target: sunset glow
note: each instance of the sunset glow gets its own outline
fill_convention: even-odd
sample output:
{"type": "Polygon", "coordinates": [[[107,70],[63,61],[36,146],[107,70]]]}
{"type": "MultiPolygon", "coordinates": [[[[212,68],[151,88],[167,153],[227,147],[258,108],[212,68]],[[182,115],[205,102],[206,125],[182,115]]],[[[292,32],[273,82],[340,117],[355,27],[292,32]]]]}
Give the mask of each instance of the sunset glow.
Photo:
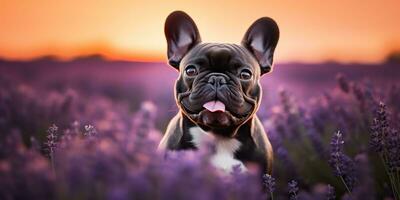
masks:
{"type": "Polygon", "coordinates": [[[58,1],[45,0],[38,1],[30,0],[26,1],[1,1],[0,6],[0,56],[9,59],[30,59],[46,55],[55,55],[63,59],[92,54],[101,54],[111,59],[137,60],[144,61],[164,61],[166,54],[166,44],[163,31],[164,21],[167,15],[174,10],[182,10],[188,13],[197,23],[203,42],[218,42],[239,43],[250,24],[261,16],[268,16],[274,18],[280,26],[281,34],[281,39],[278,45],[275,60],[279,62],[301,61],[306,62],[318,62],[330,60],[335,60],[343,62],[379,62],[391,51],[400,48],[400,1],[396,0],[372,1],[320,1],[316,0],[296,1],[243,1],[239,3],[232,3],[237,1],[190,1],[185,0],[153,1],[58,1]]]}

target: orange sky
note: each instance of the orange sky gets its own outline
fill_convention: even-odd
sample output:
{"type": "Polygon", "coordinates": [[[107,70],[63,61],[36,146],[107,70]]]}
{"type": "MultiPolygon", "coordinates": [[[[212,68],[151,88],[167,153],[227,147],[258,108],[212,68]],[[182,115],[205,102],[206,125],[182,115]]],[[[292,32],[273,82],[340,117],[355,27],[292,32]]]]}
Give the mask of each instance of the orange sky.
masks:
{"type": "Polygon", "coordinates": [[[237,43],[241,41],[243,35],[252,22],[263,16],[269,16],[275,19],[280,27],[281,33],[281,38],[277,48],[275,61],[280,62],[298,61],[311,62],[317,62],[329,60],[335,60],[343,62],[380,62],[388,52],[400,47],[400,0],[342,0],[330,1],[312,0],[240,1],[193,1],[185,0],[135,1],[131,0],[123,1],[68,1],[40,0],[10,1],[0,1],[0,57],[11,59],[28,59],[49,54],[53,54],[65,59],[80,55],[99,53],[113,59],[146,60],[151,61],[166,61],[166,43],[164,38],[163,29],[164,20],[169,13],[175,10],[183,10],[193,17],[199,28],[203,41],[208,42],[224,42],[237,43]]]}

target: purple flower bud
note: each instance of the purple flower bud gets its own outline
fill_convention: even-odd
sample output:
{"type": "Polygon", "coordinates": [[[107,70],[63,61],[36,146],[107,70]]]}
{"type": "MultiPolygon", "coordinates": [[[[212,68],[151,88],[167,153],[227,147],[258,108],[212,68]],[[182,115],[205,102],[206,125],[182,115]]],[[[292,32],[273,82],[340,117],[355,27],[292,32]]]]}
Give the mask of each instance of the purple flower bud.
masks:
{"type": "Polygon", "coordinates": [[[298,198],[298,192],[299,190],[297,181],[293,180],[288,183],[288,188],[290,200],[297,200],[298,198]]]}
{"type": "Polygon", "coordinates": [[[400,171],[400,136],[399,132],[395,129],[391,129],[388,136],[387,141],[387,158],[389,171],[392,172],[400,171]]]}
{"type": "Polygon", "coordinates": [[[58,127],[54,124],[48,128],[47,133],[47,137],[46,135],[47,141],[45,143],[47,151],[48,151],[48,156],[52,159],[54,153],[56,148],[57,148],[57,140],[58,136],[57,135],[58,127]]]}
{"type": "Polygon", "coordinates": [[[271,196],[272,195],[275,189],[275,177],[274,179],[271,175],[267,174],[264,174],[263,177],[263,181],[264,185],[267,190],[267,194],[268,192],[271,196]]]}
{"type": "Polygon", "coordinates": [[[85,125],[84,127],[85,129],[84,136],[89,137],[93,137],[97,136],[97,132],[94,126],[89,124],[90,125],[85,125]]]}
{"type": "Polygon", "coordinates": [[[354,186],[355,182],[356,182],[355,173],[355,168],[354,161],[346,155],[344,154],[342,150],[344,143],[341,132],[337,131],[333,136],[331,140],[330,147],[331,145],[329,163],[334,173],[334,175],[340,177],[343,183],[349,191],[350,192],[354,186]]]}

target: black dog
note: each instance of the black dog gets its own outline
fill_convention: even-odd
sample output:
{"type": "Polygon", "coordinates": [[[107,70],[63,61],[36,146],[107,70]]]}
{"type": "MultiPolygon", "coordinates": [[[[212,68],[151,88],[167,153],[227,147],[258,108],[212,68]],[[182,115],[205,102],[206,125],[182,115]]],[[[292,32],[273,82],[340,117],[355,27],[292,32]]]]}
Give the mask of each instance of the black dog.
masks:
{"type": "Polygon", "coordinates": [[[271,71],[273,60],[273,54],[279,38],[279,28],[273,19],[265,17],[259,19],[252,24],[245,34],[241,44],[201,43],[199,32],[193,20],[185,13],[181,11],[175,11],[167,17],[165,25],[165,33],[168,45],[168,54],[169,64],[178,70],[180,74],[175,86],[175,98],[180,111],[170,122],[163,138],[159,146],[160,149],[176,150],[195,149],[201,148],[204,137],[209,137],[215,144],[215,153],[211,158],[211,163],[219,168],[230,171],[234,165],[239,165],[245,170],[252,166],[258,166],[263,173],[270,173],[273,158],[273,154],[271,145],[261,123],[255,113],[259,107],[262,91],[259,81],[260,76],[271,71]]]}

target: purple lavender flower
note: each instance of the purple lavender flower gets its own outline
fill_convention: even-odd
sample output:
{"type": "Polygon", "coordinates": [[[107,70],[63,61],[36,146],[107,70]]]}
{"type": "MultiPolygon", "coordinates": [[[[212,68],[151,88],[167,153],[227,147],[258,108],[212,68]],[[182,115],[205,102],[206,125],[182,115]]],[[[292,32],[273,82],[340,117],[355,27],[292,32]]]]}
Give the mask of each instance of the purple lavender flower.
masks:
{"type": "Polygon", "coordinates": [[[355,168],[354,163],[351,158],[344,154],[342,150],[344,142],[342,138],[342,134],[338,130],[333,136],[331,140],[330,147],[331,145],[329,163],[335,175],[336,176],[340,177],[341,180],[345,186],[349,193],[351,193],[352,188],[353,188],[356,181],[355,174],[355,168]]]}
{"type": "Polygon", "coordinates": [[[94,126],[89,124],[90,125],[86,125],[84,126],[85,130],[84,135],[85,136],[90,138],[91,137],[96,137],[97,135],[97,131],[94,126]]]}
{"type": "Polygon", "coordinates": [[[383,151],[384,147],[384,141],[382,136],[382,132],[380,131],[380,127],[379,123],[380,123],[377,119],[373,119],[371,127],[371,131],[369,145],[372,150],[378,153],[380,153],[383,151]]]}
{"type": "Polygon", "coordinates": [[[273,199],[273,193],[275,189],[275,177],[274,179],[271,175],[267,174],[264,174],[263,177],[263,183],[267,191],[267,194],[269,194],[271,199],[273,199]]]}
{"type": "Polygon", "coordinates": [[[55,151],[58,145],[57,140],[58,136],[57,135],[58,127],[54,124],[48,128],[47,133],[47,141],[45,144],[47,148],[48,156],[50,158],[52,170],[53,170],[53,173],[55,173],[55,151]]]}
{"type": "MultiPolygon", "coordinates": [[[[103,79],[99,82],[92,82],[84,76],[85,82],[72,79],[66,85],[64,80],[58,80],[58,74],[65,76],[61,68],[48,67],[52,72],[44,71],[45,76],[35,77],[40,71],[41,66],[30,69],[27,73],[31,79],[25,83],[24,76],[13,79],[14,73],[0,73],[0,136],[0,187],[0,199],[55,199],[60,196],[66,199],[97,199],[101,198],[116,199],[190,199],[194,200],[211,199],[265,199],[265,191],[272,191],[276,200],[288,195],[285,186],[277,183],[273,177],[262,179],[267,190],[261,191],[259,178],[251,179],[236,166],[231,177],[220,176],[208,166],[208,159],[203,159],[211,155],[215,144],[196,152],[177,154],[175,159],[165,159],[154,150],[157,143],[147,141],[158,128],[165,127],[174,105],[173,98],[161,99],[164,94],[151,90],[141,91],[131,87],[135,84],[115,84],[103,79]],[[52,121],[57,122],[58,130],[49,138],[42,136],[51,134],[43,132],[43,125],[52,121]],[[52,159],[47,159],[36,150],[37,146],[36,140],[46,149],[52,159]],[[149,102],[140,103],[148,94],[160,112],[155,111],[149,102]],[[84,135],[97,135],[95,142],[90,142],[90,137],[80,137],[84,135]],[[132,115],[132,108],[140,105],[139,110],[132,115]],[[55,159],[56,173],[50,173],[55,159]],[[68,87],[72,87],[74,93],[64,92],[68,87]],[[60,127],[67,127],[75,120],[74,124],[64,131],[60,127]],[[10,82],[1,79],[9,75],[10,82]],[[31,148],[25,148],[31,138],[31,148]],[[89,123],[96,126],[81,126],[89,123]],[[116,86],[123,90],[115,90],[116,86]]],[[[333,187],[326,188],[322,183],[331,181],[321,157],[309,156],[309,150],[318,153],[333,157],[341,178],[348,185],[354,184],[356,179],[347,175],[356,172],[357,184],[346,197],[353,199],[395,199],[399,193],[391,187],[399,173],[399,123],[389,123],[400,121],[400,87],[383,88],[382,85],[348,81],[343,75],[339,74],[337,78],[339,93],[336,89],[332,92],[327,91],[325,98],[314,98],[310,96],[310,102],[302,101],[302,96],[297,96],[297,103],[288,92],[282,91],[280,106],[274,106],[277,96],[270,90],[267,109],[261,109],[261,119],[267,118],[270,139],[275,151],[274,176],[287,183],[292,179],[298,180],[303,177],[306,191],[296,190],[296,199],[333,199],[343,191],[338,186],[336,196],[333,187]],[[334,127],[339,127],[343,134],[341,141],[349,141],[348,150],[354,153],[364,153],[366,158],[365,147],[366,137],[371,136],[371,150],[376,150],[382,158],[389,177],[385,177],[384,170],[372,171],[381,168],[375,162],[375,158],[371,157],[371,162],[362,162],[355,157],[357,169],[351,167],[352,159],[344,154],[341,142],[336,143],[341,154],[334,156],[328,153],[329,146],[324,145],[327,134],[334,127]],[[377,98],[385,99],[387,106],[381,105],[373,121],[370,109],[375,109],[377,98]],[[271,114],[269,105],[278,108],[271,114]],[[372,168],[370,173],[364,173],[366,167],[372,168]],[[360,134],[371,128],[371,134],[360,134]],[[309,114],[308,118],[304,118],[304,113],[309,114]],[[361,110],[354,106],[360,104],[361,110]],[[311,121],[309,125],[304,119],[311,121]]],[[[19,67],[8,67],[6,63],[0,60],[0,71],[4,72],[3,68],[25,70],[19,67]]],[[[91,73],[96,73],[102,69],[96,66],[96,70],[86,69],[91,73]]],[[[125,73],[124,67],[112,71],[125,73]]],[[[67,71],[71,71],[69,61],[62,64],[69,67],[67,71]]],[[[296,93],[302,92],[299,84],[296,93]]],[[[110,62],[114,66],[120,63],[110,62]]],[[[161,136],[159,132],[153,136],[161,136]]]]}
{"type": "Polygon", "coordinates": [[[293,180],[288,183],[288,188],[290,200],[297,200],[298,198],[298,192],[299,190],[297,181],[293,180]]]}
{"type": "Polygon", "coordinates": [[[395,172],[396,170],[400,170],[400,135],[396,129],[390,129],[388,116],[386,110],[386,105],[381,102],[377,111],[376,118],[373,120],[371,128],[370,146],[375,152],[379,153],[382,158],[387,165],[390,172],[395,172]]]}
{"type": "Polygon", "coordinates": [[[387,140],[387,161],[388,167],[390,172],[395,173],[397,172],[398,174],[400,171],[400,133],[395,129],[391,129],[388,136],[387,140]]]}
{"type": "Polygon", "coordinates": [[[387,138],[389,130],[388,119],[386,111],[386,106],[385,104],[381,102],[377,111],[377,113],[376,118],[374,118],[372,123],[371,130],[370,142],[370,146],[374,151],[378,153],[382,153],[382,152],[386,147],[387,138]]]}
{"type": "Polygon", "coordinates": [[[384,103],[380,102],[376,115],[371,126],[370,145],[373,150],[378,153],[384,165],[387,174],[389,178],[393,193],[396,198],[400,199],[400,183],[399,179],[400,169],[400,135],[396,129],[390,129],[388,115],[386,111],[386,106],[384,103]]]}
{"type": "Polygon", "coordinates": [[[58,136],[57,135],[58,128],[55,124],[51,124],[53,125],[49,127],[47,131],[47,137],[46,135],[47,141],[48,142],[45,142],[46,147],[48,152],[48,157],[49,155],[50,159],[53,159],[54,154],[55,150],[57,147],[57,140],[58,136]]]}
{"type": "Polygon", "coordinates": [[[329,162],[331,165],[333,169],[336,176],[340,176],[344,175],[343,168],[344,168],[343,163],[343,155],[341,149],[344,142],[342,139],[342,135],[339,130],[333,136],[331,140],[330,147],[331,145],[330,154],[330,158],[329,162]]]}

